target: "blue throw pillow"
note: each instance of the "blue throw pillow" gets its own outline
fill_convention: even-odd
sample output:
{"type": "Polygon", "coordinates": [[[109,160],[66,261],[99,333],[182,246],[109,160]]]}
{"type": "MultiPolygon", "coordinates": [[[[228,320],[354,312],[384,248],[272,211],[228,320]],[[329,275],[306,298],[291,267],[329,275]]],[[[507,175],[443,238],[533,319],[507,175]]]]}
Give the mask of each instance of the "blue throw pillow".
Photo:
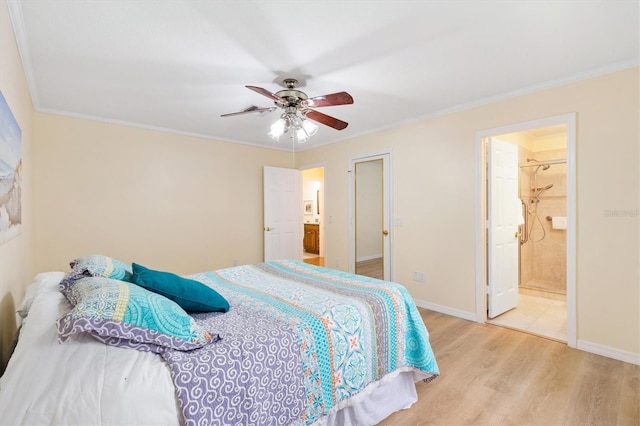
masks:
{"type": "Polygon", "coordinates": [[[132,268],[133,272],[133,282],[138,285],[152,291],[162,295],[174,301],[187,312],[227,312],[229,309],[229,304],[227,300],[212,288],[201,282],[181,277],[172,273],[153,270],[133,262],[132,268]]]}
{"type": "Polygon", "coordinates": [[[57,323],[60,343],[66,341],[71,335],[82,332],[89,332],[101,341],[113,345],[160,353],[169,348],[180,350],[192,350],[205,345],[212,341],[212,337],[174,302],[158,294],[151,292],[131,283],[102,277],[83,277],[76,280],[68,287],[69,299],[76,303],[74,308],[59,319],[57,323]]]}

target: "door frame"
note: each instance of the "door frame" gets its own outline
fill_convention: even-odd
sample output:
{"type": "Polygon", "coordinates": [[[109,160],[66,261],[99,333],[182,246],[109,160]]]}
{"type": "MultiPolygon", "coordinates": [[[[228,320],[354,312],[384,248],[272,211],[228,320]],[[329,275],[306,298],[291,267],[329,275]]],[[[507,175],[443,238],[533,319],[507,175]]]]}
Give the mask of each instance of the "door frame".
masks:
{"type": "Polygon", "coordinates": [[[576,304],[576,169],[576,112],[524,122],[483,130],[476,132],[475,148],[476,152],[476,247],[476,322],[481,323],[487,322],[487,282],[486,215],[486,154],[485,139],[494,136],[562,124],[566,124],[567,148],[567,225],[566,238],[567,250],[566,255],[567,259],[567,344],[574,349],[577,345],[576,304]]]}
{"type": "MultiPolygon", "coordinates": [[[[393,191],[392,150],[388,149],[358,156],[350,157],[348,166],[349,180],[349,272],[355,273],[356,254],[355,225],[355,182],[354,178],[355,164],[357,163],[381,159],[383,160],[383,178],[386,178],[386,182],[382,182],[385,189],[389,192],[386,195],[387,202],[386,211],[390,212],[386,220],[389,233],[387,236],[387,247],[388,255],[384,252],[385,260],[385,270],[389,271],[388,278],[391,282],[393,279],[393,241],[394,233],[392,227],[393,223],[393,191]]],[[[383,246],[383,252],[385,251],[383,246]]]]}

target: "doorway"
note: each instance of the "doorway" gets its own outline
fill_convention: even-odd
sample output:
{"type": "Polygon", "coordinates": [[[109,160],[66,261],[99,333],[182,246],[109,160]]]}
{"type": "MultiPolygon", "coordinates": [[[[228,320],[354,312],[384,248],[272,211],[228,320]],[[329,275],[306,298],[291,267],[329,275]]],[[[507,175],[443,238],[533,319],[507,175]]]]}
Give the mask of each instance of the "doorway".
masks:
{"type": "Polygon", "coordinates": [[[479,170],[479,217],[481,221],[478,226],[477,311],[478,322],[487,322],[566,342],[572,347],[576,346],[575,308],[575,113],[485,131],[477,134],[479,170]],[[509,201],[506,214],[511,215],[515,211],[517,231],[510,234],[515,244],[511,245],[517,254],[509,262],[507,272],[515,266],[515,274],[510,274],[509,289],[515,286],[517,294],[513,306],[499,309],[491,309],[497,294],[505,286],[496,285],[500,278],[509,275],[503,272],[504,262],[496,262],[492,250],[492,238],[497,231],[495,227],[495,209],[503,209],[492,200],[492,167],[488,147],[495,138],[513,147],[516,153],[515,165],[517,176],[517,206],[509,201]]]}
{"type": "Polygon", "coordinates": [[[391,237],[390,231],[391,215],[391,186],[390,182],[391,154],[387,152],[374,155],[352,159],[350,174],[351,180],[350,191],[350,223],[351,227],[350,250],[350,271],[357,274],[379,279],[392,280],[391,263],[391,237]]]}
{"type": "Polygon", "coordinates": [[[302,199],[303,206],[302,219],[303,227],[302,250],[302,258],[304,262],[320,266],[324,266],[324,203],[324,166],[309,168],[301,170],[302,182],[302,199]]]}

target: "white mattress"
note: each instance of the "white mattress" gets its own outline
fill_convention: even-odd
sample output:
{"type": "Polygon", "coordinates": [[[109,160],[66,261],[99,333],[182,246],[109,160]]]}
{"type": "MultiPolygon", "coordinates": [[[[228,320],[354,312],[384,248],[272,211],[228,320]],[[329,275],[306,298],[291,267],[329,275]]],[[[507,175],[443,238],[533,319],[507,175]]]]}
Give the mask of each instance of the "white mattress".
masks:
{"type": "MultiPolygon", "coordinates": [[[[37,275],[35,295],[22,329],[17,347],[0,382],[0,425],[30,424],[101,425],[179,425],[182,421],[169,369],[161,357],[156,354],[108,346],[87,335],[75,335],[63,344],[57,342],[56,320],[72,307],[56,287],[64,275],[60,272],[50,272],[37,275]]],[[[414,373],[397,371],[386,376],[343,405],[340,410],[320,420],[316,424],[375,424],[393,412],[409,406],[417,400],[414,381],[424,377],[414,377],[414,373]]]]}

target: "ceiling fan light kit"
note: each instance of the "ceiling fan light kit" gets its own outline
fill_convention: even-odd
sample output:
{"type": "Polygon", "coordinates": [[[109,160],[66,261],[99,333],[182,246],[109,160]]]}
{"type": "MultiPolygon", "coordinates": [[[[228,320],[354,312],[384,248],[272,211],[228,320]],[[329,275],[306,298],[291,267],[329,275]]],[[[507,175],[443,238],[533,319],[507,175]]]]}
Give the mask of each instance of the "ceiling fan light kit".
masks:
{"type": "Polygon", "coordinates": [[[281,136],[291,130],[291,137],[295,142],[300,143],[306,142],[311,137],[317,133],[318,126],[305,118],[297,109],[291,107],[287,107],[286,110],[277,121],[273,123],[268,134],[271,137],[275,140],[278,141],[281,136]]]}
{"type": "Polygon", "coordinates": [[[341,131],[347,127],[348,123],[315,110],[312,108],[352,104],[354,99],[346,92],[341,92],[310,98],[302,91],[295,89],[299,83],[296,79],[285,79],[283,83],[286,89],[273,93],[263,88],[255,86],[245,86],[250,89],[273,100],[276,107],[261,108],[255,107],[246,109],[239,112],[224,114],[220,117],[225,117],[258,112],[269,112],[275,109],[280,108],[284,110],[279,119],[271,125],[268,135],[276,141],[284,134],[291,131],[290,136],[295,143],[303,143],[317,133],[318,127],[309,119],[341,131]]]}

